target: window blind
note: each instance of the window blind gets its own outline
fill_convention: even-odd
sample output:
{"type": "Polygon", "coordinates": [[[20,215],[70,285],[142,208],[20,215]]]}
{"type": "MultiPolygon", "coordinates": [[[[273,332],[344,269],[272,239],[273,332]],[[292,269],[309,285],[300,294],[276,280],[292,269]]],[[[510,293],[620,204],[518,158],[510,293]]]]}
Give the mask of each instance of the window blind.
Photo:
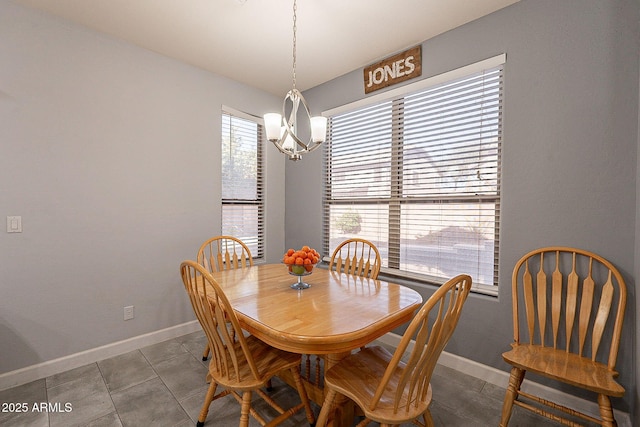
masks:
{"type": "Polygon", "coordinates": [[[248,246],[254,258],[264,258],[264,220],[263,143],[263,127],[257,120],[247,115],[240,117],[238,113],[233,113],[223,110],[222,115],[222,149],[221,161],[222,183],[222,233],[239,238],[248,246]]]}
{"type": "Polygon", "coordinates": [[[409,89],[406,93],[350,110],[345,108],[329,116],[329,137],[325,147],[323,211],[323,252],[330,254],[339,243],[350,236],[369,239],[377,246],[383,259],[383,272],[440,283],[457,274],[466,273],[472,276],[476,289],[497,286],[500,203],[500,162],[502,131],[503,65],[487,68],[446,81],[413,92],[409,89]]]}

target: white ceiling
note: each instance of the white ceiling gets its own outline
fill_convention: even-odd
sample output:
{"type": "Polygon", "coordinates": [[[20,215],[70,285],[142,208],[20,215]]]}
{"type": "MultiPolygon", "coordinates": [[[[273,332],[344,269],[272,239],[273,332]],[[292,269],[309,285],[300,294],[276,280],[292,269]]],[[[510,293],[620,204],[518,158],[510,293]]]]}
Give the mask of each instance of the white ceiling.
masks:
{"type": "MultiPolygon", "coordinates": [[[[292,85],[293,0],[12,0],[17,3],[39,9],[165,55],[278,95],[284,95],[292,85]]],[[[514,3],[519,0],[299,0],[297,7],[297,89],[305,90],[361,67],[368,65],[404,49],[514,3]]]]}

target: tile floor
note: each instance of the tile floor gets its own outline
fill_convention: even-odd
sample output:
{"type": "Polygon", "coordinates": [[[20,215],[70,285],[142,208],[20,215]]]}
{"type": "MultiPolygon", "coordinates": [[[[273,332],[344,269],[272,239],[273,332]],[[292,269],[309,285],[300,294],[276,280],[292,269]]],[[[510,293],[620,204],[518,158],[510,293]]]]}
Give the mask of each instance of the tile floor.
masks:
{"type": "MultiPolygon", "coordinates": [[[[53,427],[90,426],[94,427],[129,426],[194,426],[198,416],[207,388],[205,381],[206,363],[200,360],[206,339],[203,333],[197,332],[108,359],[0,392],[0,403],[5,411],[0,412],[0,426],[9,427],[53,427]],[[27,412],[16,412],[4,404],[26,403],[27,412]]],[[[431,410],[436,426],[498,426],[504,389],[439,365],[432,378],[434,394],[431,410]]],[[[239,405],[230,395],[212,403],[205,426],[234,426],[238,424],[239,405]]],[[[516,407],[509,427],[524,426],[550,426],[556,424],[516,407]]],[[[275,379],[272,397],[279,402],[298,397],[292,389],[275,379]]],[[[282,426],[308,426],[303,410],[282,426]]],[[[271,409],[257,406],[259,412],[271,409]]],[[[251,419],[251,427],[260,425],[251,419]]],[[[320,408],[313,406],[317,416],[320,408]]]]}

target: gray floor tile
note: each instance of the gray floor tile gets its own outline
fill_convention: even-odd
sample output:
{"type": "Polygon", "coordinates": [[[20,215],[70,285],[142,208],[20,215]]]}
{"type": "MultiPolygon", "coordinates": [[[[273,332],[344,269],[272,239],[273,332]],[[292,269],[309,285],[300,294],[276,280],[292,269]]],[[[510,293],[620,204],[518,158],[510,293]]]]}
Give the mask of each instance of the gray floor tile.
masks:
{"type": "Polygon", "coordinates": [[[502,402],[504,399],[506,391],[505,387],[496,386],[495,384],[485,383],[480,392],[483,394],[493,398],[498,401],[502,402]]]}
{"type": "Polygon", "coordinates": [[[194,422],[189,419],[186,419],[173,426],[174,427],[192,427],[194,426],[194,422]]]}
{"type": "Polygon", "coordinates": [[[64,384],[64,383],[76,380],[80,378],[97,374],[99,377],[100,373],[96,363],[92,363],[54,375],[50,376],[46,378],[46,388],[52,388],[64,384]]]}
{"type": "Polygon", "coordinates": [[[46,383],[44,379],[42,379],[6,390],[0,391],[0,405],[3,405],[0,414],[0,425],[11,427],[16,426],[23,427],[49,427],[49,418],[47,413],[33,410],[34,404],[39,406],[41,402],[47,402],[46,383]]]}
{"type": "Polygon", "coordinates": [[[152,366],[164,361],[182,354],[190,354],[187,350],[178,340],[174,339],[139,349],[152,366]]]}
{"type": "MultiPolygon", "coordinates": [[[[179,402],[187,414],[194,425],[197,420],[204,401],[206,390],[205,392],[192,394],[192,395],[179,402]]],[[[232,404],[233,404],[233,401],[228,401],[232,404]]]]}
{"type": "Polygon", "coordinates": [[[207,339],[203,331],[198,331],[193,333],[185,335],[181,337],[176,338],[186,349],[200,360],[201,360],[203,352],[207,343],[207,339]]]}
{"type": "Polygon", "coordinates": [[[50,427],[59,427],[85,426],[91,422],[101,418],[110,413],[114,412],[115,410],[111,397],[105,387],[105,392],[91,394],[77,400],[69,401],[61,404],[69,403],[71,405],[69,412],[59,411],[49,412],[50,427]]]}
{"type": "Polygon", "coordinates": [[[186,352],[185,353],[166,360],[155,365],[155,370],[167,387],[178,400],[182,400],[195,393],[204,395],[208,387],[206,380],[208,369],[190,353],[186,352]]]}
{"type": "Polygon", "coordinates": [[[48,413],[33,411],[30,409],[26,412],[17,412],[5,413],[0,419],[0,424],[4,427],[49,427],[49,418],[48,413]]]}
{"type": "Polygon", "coordinates": [[[95,363],[69,371],[64,375],[60,374],[49,379],[46,384],[57,384],[46,389],[50,406],[49,419],[50,426],[83,426],[110,413],[115,412],[115,409],[103,378],[95,363]]]}
{"type": "Polygon", "coordinates": [[[77,401],[89,395],[99,393],[108,393],[104,380],[96,364],[95,363],[69,371],[65,377],[65,381],[54,381],[56,380],[47,381],[47,394],[50,402],[59,402],[63,404],[77,401]],[[51,386],[48,384],[56,384],[51,386]]]}
{"type": "Polygon", "coordinates": [[[49,426],[49,415],[45,412],[34,410],[34,405],[39,408],[40,402],[47,402],[47,393],[44,379],[35,381],[16,387],[0,391],[0,405],[2,405],[2,411],[0,411],[0,426],[15,427],[45,427],[49,426]]]}
{"type": "Polygon", "coordinates": [[[157,375],[147,360],[139,350],[136,350],[131,352],[98,362],[98,365],[110,392],[118,391],[144,382],[156,377],[157,375]]]}
{"type": "Polygon", "coordinates": [[[452,388],[462,387],[467,390],[475,392],[480,392],[485,385],[485,381],[465,374],[451,368],[441,365],[436,365],[436,367],[433,374],[431,383],[434,384],[434,390],[436,384],[446,383],[452,388]]]}
{"type": "MultiPolygon", "coordinates": [[[[30,408],[34,402],[35,403],[46,401],[46,383],[44,379],[42,379],[4,390],[0,391],[0,402],[8,404],[11,403],[28,403],[30,408]]],[[[0,420],[3,413],[4,412],[0,412],[0,420]]]]}
{"type": "Polygon", "coordinates": [[[174,426],[178,424],[190,420],[187,414],[169,390],[159,378],[155,378],[143,383],[112,393],[113,400],[123,426],[125,427],[152,426],[156,427],[169,426],[174,426]]]}
{"type": "Polygon", "coordinates": [[[84,427],[122,427],[122,424],[116,411],[114,411],[104,416],[87,423],[84,427]]]}
{"type": "Polygon", "coordinates": [[[476,419],[466,417],[461,414],[457,410],[446,407],[434,401],[431,405],[430,409],[435,426],[458,427],[487,426],[496,426],[499,424],[485,424],[476,419]]]}
{"type": "Polygon", "coordinates": [[[447,383],[446,381],[438,382],[432,381],[434,400],[440,405],[454,412],[458,415],[465,418],[477,420],[482,425],[489,425],[494,426],[499,424],[501,410],[502,400],[497,400],[490,396],[482,394],[470,388],[461,387],[461,385],[454,382],[447,383]]]}

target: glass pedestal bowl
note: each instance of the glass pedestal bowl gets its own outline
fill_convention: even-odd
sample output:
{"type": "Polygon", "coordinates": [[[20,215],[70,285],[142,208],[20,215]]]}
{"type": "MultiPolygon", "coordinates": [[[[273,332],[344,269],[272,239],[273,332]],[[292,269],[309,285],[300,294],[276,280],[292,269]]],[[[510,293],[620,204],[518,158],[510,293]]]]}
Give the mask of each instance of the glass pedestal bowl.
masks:
{"type": "Polygon", "coordinates": [[[303,265],[291,264],[285,264],[290,274],[297,277],[298,281],[291,285],[291,289],[301,290],[309,288],[311,285],[303,281],[303,277],[311,274],[315,264],[307,264],[303,265]]]}

